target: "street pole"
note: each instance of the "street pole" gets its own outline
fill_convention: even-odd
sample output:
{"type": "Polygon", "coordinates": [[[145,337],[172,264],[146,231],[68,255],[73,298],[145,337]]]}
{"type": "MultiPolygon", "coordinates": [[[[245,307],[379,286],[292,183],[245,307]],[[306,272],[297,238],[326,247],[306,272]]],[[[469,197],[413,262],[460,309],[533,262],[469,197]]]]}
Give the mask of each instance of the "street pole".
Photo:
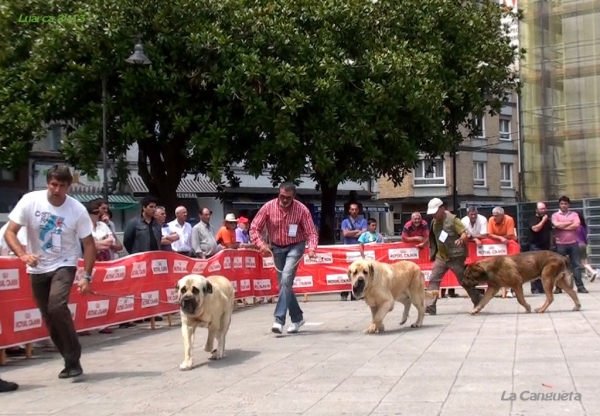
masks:
{"type": "Polygon", "coordinates": [[[452,174],[453,190],[453,211],[455,215],[458,215],[458,208],[457,203],[458,205],[457,184],[457,166],[456,149],[454,149],[453,152],[452,174]]]}
{"type": "Polygon", "coordinates": [[[107,123],[106,119],[107,109],[106,97],[107,91],[106,83],[107,83],[106,76],[103,72],[102,79],[102,108],[103,118],[102,122],[103,130],[102,151],[103,155],[103,198],[106,203],[108,203],[108,196],[109,192],[108,187],[108,171],[107,148],[107,123]]]}

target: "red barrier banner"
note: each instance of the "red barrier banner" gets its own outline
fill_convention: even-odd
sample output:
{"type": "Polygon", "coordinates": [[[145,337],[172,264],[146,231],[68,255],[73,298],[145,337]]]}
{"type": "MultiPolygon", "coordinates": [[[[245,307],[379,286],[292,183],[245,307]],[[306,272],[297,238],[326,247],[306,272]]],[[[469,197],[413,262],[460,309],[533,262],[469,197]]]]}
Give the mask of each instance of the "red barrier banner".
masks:
{"type": "MultiPolygon", "coordinates": [[[[276,296],[279,291],[273,257],[264,257],[256,250],[241,249],[237,250],[223,250],[208,260],[192,259],[176,253],[163,251],[142,253],[107,262],[96,262],[93,272],[92,287],[97,294],[80,295],[77,291],[77,280],[83,276],[83,260],[79,261],[79,267],[68,305],[78,331],[98,329],[117,324],[178,312],[176,282],[186,274],[223,275],[233,282],[237,299],[276,296]]],[[[48,334],[32,295],[29,277],[22,262],[14,257],[0,257],[0,349],[48,338],[48,334]]],[[[306,254],[299,264],[293,286],[296,294],[334,293],[351,289],[347,274],[348,265],[360,257],[359,245],[318,246],[316,257],[311,259],[306,254]]],[[[388,244],[372,244],[365,247],[365,257],[388,263],[404,260],[413,261],[421,266],[427,283],[432,266],[427,247],[419,249],[409,242],[388,244]]],[[[470,242],[468,263],[492,256],[519,253],[518,243],[498,244],[491,240],[484,240],[483,246],[479,248],[470,242]]],[[[461,287],[450,270],[442,280],[441,288],[461,287]]]]}

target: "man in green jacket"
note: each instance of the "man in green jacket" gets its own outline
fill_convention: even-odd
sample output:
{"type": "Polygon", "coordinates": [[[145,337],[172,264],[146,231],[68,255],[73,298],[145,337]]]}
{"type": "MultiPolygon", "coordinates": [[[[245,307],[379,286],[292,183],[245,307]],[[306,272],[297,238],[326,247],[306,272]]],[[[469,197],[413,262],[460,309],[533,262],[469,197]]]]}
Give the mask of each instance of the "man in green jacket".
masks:
{"type": "MultiPolygon", "coordinates": [[[[443,202],[438,198],[434,198],[429,201],[427,214],[432,216],[433,220],[431,220],[429,238],[430,260],[434,262],[432,271],[430,277],[428,290],[438,290],[441,281],[445,273],[450,269],[455,275],[461,287],[464,276],[465,262],[468,254],[466,244],[467,246],[468,236],[460,218],[445,210],[443,202]]],[[[475,307],[480,302],[481,294],[474,288],[466,289],[475,307]]],[[[436,314],[436,300],[434,304],[427,307],[426,312],[432,315],[436,314]]]]}

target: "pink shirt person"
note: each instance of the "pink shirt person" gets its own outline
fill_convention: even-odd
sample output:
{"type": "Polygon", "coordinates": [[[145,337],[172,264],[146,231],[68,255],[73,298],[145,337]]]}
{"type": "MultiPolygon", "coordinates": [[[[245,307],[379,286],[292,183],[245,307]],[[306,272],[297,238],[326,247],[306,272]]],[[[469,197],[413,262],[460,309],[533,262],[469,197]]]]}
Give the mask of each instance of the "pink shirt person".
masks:
{"type": "Polygon", "coordinates": [[[578,213],[574,211],[557,211],[552,216],[552,224],[556,227],[555,232],[555,241],[557,245],[578,244],[578,234],[577,230],[580,225],[580,219],[578,213]],[[569,226],[564,226],[565,223],[573,223],[569,226]]]}

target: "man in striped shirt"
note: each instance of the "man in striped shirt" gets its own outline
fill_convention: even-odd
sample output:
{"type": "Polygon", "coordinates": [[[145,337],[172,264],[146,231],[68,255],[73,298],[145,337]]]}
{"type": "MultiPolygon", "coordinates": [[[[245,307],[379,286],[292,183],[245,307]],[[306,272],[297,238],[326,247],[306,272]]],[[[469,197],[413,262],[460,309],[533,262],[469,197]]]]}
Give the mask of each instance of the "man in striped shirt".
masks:
{"type": "Polygon", "coordinates": [[[292,288],[298,266],[304,254],[306,242],[308,246],[308,256],[314,259],[316,248],[318,244],[318,234],[310,213],[307,207],[295,199],[296,193],[296,186],[290,183],[280,184],[278,197],[266,203],[258,212],[251,224],[250,231],[250,239],[264,255],[271,255],[271,250],[262,238],[262,233],[266,226],[271,243],[280,291],[274,314],[275,320],[272,329],[273,333],[281,334],[285,325],[286,315],[288,309],[292,324],[287,329],[287,333],[297,333],[304,323],[303,314],[292,288]]]}

